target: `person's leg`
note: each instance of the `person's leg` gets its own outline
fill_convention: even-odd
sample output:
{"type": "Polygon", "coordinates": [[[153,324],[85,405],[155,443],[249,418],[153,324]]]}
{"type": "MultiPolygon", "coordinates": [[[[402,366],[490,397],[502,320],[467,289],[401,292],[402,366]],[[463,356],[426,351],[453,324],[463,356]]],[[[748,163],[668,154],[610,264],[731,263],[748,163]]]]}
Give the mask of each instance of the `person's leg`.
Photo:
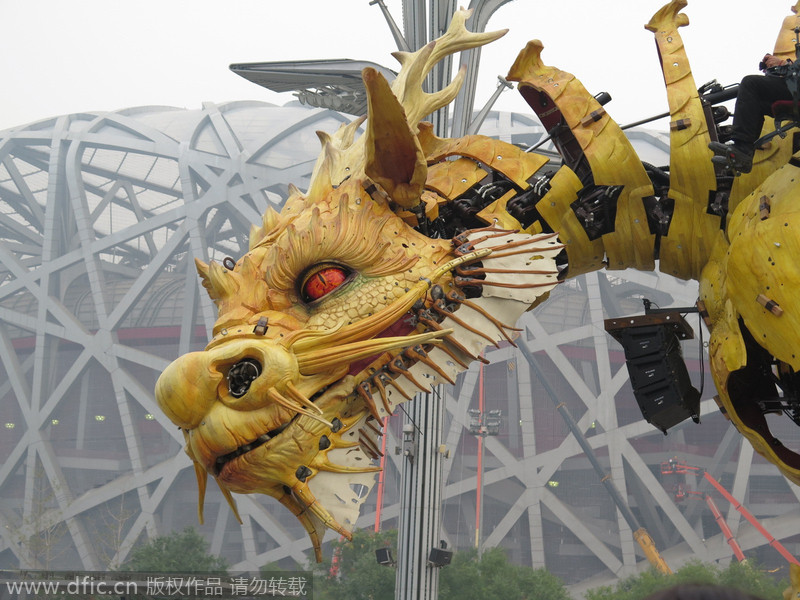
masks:
{"type": "Polygon", "coordinates": [[[765,115],[771,114],[771,107],[774,102],[780,100],[791,100],[791,95],[784,79],[779,77],[758,75],[748,75],[741,81],[735,106],[732,130],[732,138],[737,148],[741,145],[753,152],[752,145],[761,135],[765,115]]]}
{"type": "Polygon", "coordinates": [[[760,136],[763,128],[765,116],[771,113],[771,107],[774,102],[780,100],[791,100],[791,95],[784,79],[779,77],[759,75],[748,75],[741,81],[738,91],[731,134],[732,143],[710,142],[709,147],[714,153],[713,162],[746,174],[751,171],[754,151],[754,143],[760,136]]]}

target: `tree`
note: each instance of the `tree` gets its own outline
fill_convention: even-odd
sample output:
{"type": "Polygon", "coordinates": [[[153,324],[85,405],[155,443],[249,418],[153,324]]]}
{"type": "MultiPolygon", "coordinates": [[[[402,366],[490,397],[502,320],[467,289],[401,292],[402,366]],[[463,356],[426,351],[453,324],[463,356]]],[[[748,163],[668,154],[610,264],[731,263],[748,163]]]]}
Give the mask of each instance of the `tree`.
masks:
{"type": "MultiPolygon", "coordinates": [[[[12,522],[7,528],[14,542],[18,545],[21,556],[21,568],[51,569],[59,556],[65,552],[68,547],[61,543],[63,538],[69,533],[56,497],[62,491],[59,484],[50,482],[41,463],[37,460],[35,465],[29,505],[22,511],[16,523],[12,522]]],[[[17,516],[15,512],[8,511],[12,515],[17,516]]]]}
{"type": "MultiPolygon", "coordinates": [[[[512,564],[502,549],[494,548],[484,552],[479,560],[475,551],[455,552],[451,564],[440,569],[439,600],[483,600],[487,598],[501,598],[505,600],[570,600],[563,582],[543,569],[533,569],[512,564]]],[[[367,531],[356,531],[352,542],[338,542],[334,544],[333,559],[323,564],[321,569],[315,573],[314,594],[320,600],[393,600],[395,587],[395,569],[376,564],[375,549],[389,546],[396,557],[396,532],[375,533],[367,531]]]]}
{"type": "Polygon", "coordinates": [[[505,600],[569,600],[570,597],[563,582],[556,576],[543,569],[535,569],[510,563],[503,548],[492,548],[484,551],[479,559],[476,551],[456,552],[450,565],[442,569],[439,583],[441,600],[482,600],[486,598],[501,598],[505,600]]]}
{"type": "Polygon", "coordinates": [[[122,495],[115,499],[110,501],[93,512],[93,520],[87,524],[87,530],[90,535],[100,566],[110,570],[116,570],[120,567],[117,557],[126,535],[130,522],[137,516],[138,512],[130,503],[126,506],[126,496],[122,495]]]}
{"type": "Polygon", "coordinates": [[[395,570],[378,564],[376,560],[375,549],[389,547],[396,557],[397,534],[395,530],[377,533],[367,530],[358,530],[353,532],[353,541],[334,541],[332,557],[321,564],[314,574],[314,596],[320,600],[394,600],[395,570]]]}
{"type": "Polygon", "coordinates": [[[605,586],[588,591],[585,600],[640,600],[661,589],[684,583],[703,583],[729,586],[765,599],[782,598],[783,590],[789,586],[788,581],[777,581],[761,571],[751,562],[732,563],[724,570],[715,565],[692,561],[671,575],[664,575],[652,569],[622,580],[615,586],[605,586]]]}
{"type": "Polygon", "coordinates": [[[209,554],[207,541],[192,527],[188,527],[181,532],[176,532],[166,536],[156,537],[148,543],[133,550],[122,569],[127,571],[179,573],[227,574],[228,563],[224,558],[209,554]]]}

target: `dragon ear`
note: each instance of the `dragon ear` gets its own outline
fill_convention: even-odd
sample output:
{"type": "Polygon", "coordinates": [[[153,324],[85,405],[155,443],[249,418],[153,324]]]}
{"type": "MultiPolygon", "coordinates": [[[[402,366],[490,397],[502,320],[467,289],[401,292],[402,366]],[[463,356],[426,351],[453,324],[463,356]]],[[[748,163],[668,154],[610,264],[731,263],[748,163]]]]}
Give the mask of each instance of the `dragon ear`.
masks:
{"type": "Polygon", "coordinates": [[[409,127],[404,109],[392,92],[385,78],[373,68],[366,68],[361,72],[368,98],[368,110],[367,129],[365,135],[365,174],[381,186],[393,201],[402,208],[409,209],[419,204],[427,175],[427,164],[418,139],[409,127]]]}

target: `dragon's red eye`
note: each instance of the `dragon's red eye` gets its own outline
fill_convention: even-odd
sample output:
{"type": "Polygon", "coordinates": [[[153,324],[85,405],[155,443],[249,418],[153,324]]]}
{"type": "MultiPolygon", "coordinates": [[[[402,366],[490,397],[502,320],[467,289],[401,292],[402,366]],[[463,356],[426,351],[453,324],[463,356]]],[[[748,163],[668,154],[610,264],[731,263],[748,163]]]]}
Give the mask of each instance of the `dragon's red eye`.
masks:
{"type": "Polygon", "coordinates": [[[343,284],[347,278],[349,274],[347,270],[339,266],[331,265],[324,266],[310,273],[302,284],[301,290],[305,300],[311,302],[321,298],[333,291],[343,284]]]}

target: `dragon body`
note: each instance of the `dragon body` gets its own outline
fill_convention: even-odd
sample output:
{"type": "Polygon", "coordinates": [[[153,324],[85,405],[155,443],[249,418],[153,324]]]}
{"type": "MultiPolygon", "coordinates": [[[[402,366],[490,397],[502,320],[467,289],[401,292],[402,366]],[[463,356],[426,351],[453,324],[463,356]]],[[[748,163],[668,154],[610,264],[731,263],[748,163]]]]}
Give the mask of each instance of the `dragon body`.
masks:
{"type": "MultiPolygon", "coordinates": [[[[453,379],[490,344],[513,340],[514,324],[521,314],[546,299],[549,291],[564,278],[597,269],[656,268],[683,279],[697,279],[711,334],[709,350],[721,408],[755,448],[800,485],[800,457],[772,437],[756,399],[774,392],[773,371],[791,382],[800,366],[800,323],[798,255],[800,220],[795,198],[799,173],[788,137],[758,152],[752,173],[735,178],[715,170],[707,144],[716,133],[706,100],[697,91],[677,28],[687,24],[683,0],[673,0],[646,25],[656,35],[671,111],[671,156],[668,174],[641,163],[619,126],[573,75],[541,63],[541,42],[531,42],[518,56],[508,75],[543,122],[564,160],[553,168],[547,158],[488,137],[438,138],[422,118],[454,99],[464,73],[436,94],[421,91],[426,74],[444,56],[490,42],[504,33],[469,33],[464,25],[470,11],[457,11],[445,36],[413,53],[397,53],[403,69],[391,86],[377,72],[366,68],[363,77],[369,100],[366,124],[359,119],[332,135],[320,134],[323,148],[306,194],[293,187],[280,214],[270,210],[251,232],[250,252],[236,260],[196,265],[219,314],[206,350],[181,356],[166,369],[157,383],[156,398],[164,411],[182,430],[200,485],[200,519],[208,474],[216,481],[235,510],[231,493],[263,493],[278,499],[304,524],[318,553],[327,527],[348,536],[357,518],[361,496],[352,491],[357,483],[370,489],[376,475],[382,420],[417,392],[453,379]]],[[[781,29],[776,52],[788,52],[794,16],[781,29]]]]}

